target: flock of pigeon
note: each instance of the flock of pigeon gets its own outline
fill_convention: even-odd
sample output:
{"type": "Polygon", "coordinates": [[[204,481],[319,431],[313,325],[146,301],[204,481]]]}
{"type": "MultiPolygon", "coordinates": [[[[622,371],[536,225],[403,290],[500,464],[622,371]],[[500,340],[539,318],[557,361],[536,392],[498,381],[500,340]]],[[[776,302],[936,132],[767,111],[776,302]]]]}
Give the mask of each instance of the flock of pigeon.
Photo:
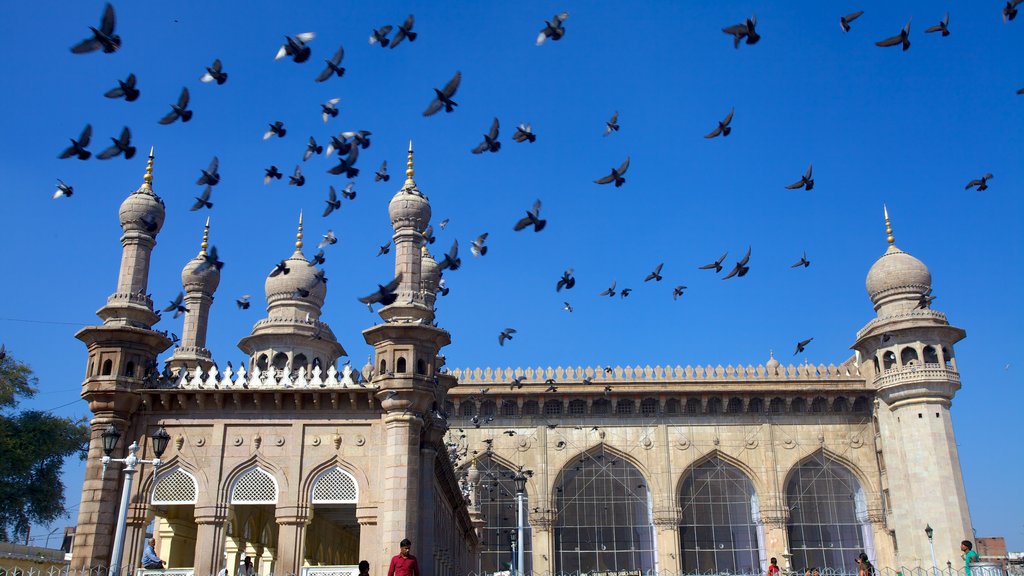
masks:
{"type": "MultiPolygon", "coordinates": [[[[326,148],[310,137],[302,157],[303,163],[315,155],[338,156],[338,164],[326,172],[353,179],[361,171],[356,167],[360,150],[370,147],[371,131],[355,130],[331,136],[326,148]]],[[[76,54],[95,52],[112,53],[121,48],[121,37],[115,33],[115,13],[112,4],[106,4],[98,29],[90,26],[91,36],[72,46],[71,51],[76,54]]],[[[414,18],[411,14],[397,27],[388,25],[372,31],[368,44],[394,49],[405,41],[415,42],[414,18]]],[[[462,79],[461,72],[456,72],[442,88],[435,88],[423,115],[432,116],[441,111],[452,113],[459,105],[454,99],[462,79]]],[[[310,59],[312,52],[310,45],[316,34],[309,32],[286,37],[274,60],[290,59],[300,64],[310,59]]],[[[213,208],[212,190],[220,181],[218,157],[214,157],[195,183],[204,187],[191,207],[192,211],[213,208]]],[[[757,29],[757,17],[752,16],[742,22],[723,28],[722,32],[732,37],[734,47],[756,45],[762,38],[757,29]]],[[[96,159],[105,160],[120,156],[130,160],[137,151],[131,144],[131,131],[126,125],[118,137],[110,137],[111,145],[96,154],[96,159]]],[[[536,39],[536,45],[541,47],[547,40],[560,41],[565,37],[568,12],[561,12],[546,20],[536,39]]],[[[185,86],[170,111],[157,122],[163,125],[191,121],[194,112],[189,109],[189,90],[185,86]]],[[[92,126],[87,124],[79,135],[58,157],[89,160],[92,126]]],[[[372,308],[373,304],[389,305],[394,302],[401,277],[396,277],[359,301],[372,308]]],[[[134,102],[140,95],[136,75],[130,74],[104,95],[109,98],[134,102]]],[[[548,222],[540,216],[542,202],[538,199],[512,227],[516,232],[530,228],[540,233],[548,222]]],[[[474,154],[497,153],[501,148],[499,119],[494,118],[482,141],[470,150],[474,154]]],[[[341,64],[345,54],[344,47],[339,47],[313,80],[320,82],[343,76],[346,70],[341,64]]],[[[323,218],[341,208],[342,199],[355,200],[354,182],[347,182],[340,199],[333,185],[329,187],[323,218]]],[[[597,185],[613,184],[617,188],[625,184],[631,159],[628,155],[622,163],[594,181],[597,185]]],[[[230,78],[221,61],[216,58],[200,78],[201,82],[222,85],[230,78]]],[[[903,51],[910,49],[910,21],[897,35],[875,42],[878,47],[901,46],[903,51]]],[[[458,270],[461,265],[457,239],[438,265],[442,272],[458,270]]],[[[733,131],[734,108],[704,138],[728,137],[733,131]]],[[[534,143],[538,137],[529,123],[521,123],[516,128],[511,140],[517,143],[534,143]]],[[[750,247],[723,279],[741,278],[749,273],[750,247]]],[[[785,189],[814,189],[813,165],[809,165],[805,174],[785,189]]],[[[338,97],[323,103],[320,111],[325,124],[338,115],[338,97]]],[[[263,139],[284,138],[288,131],[282,121],[269,123],[263,139]]],[[[577,282],[570,267],[556,282],[555,291],[571,290],[577,282]]],[[[597,296],[628,298],[633,288],[617,288],[617,282],[613,282],[597,296]]],[[[1013,21],[1023,0],[1007,0],[1001,12],[1005,22],[1013,21]]],[[[479,258],[487,254],[486,231],[471,242],[472,255],[479,258]]],[[[944,37],[951,34],[949,13],[940,22],[924,30],[944,37]]],[[[841,30],[847,34],[864,12],[858,11],[839,17],[841,30]]],[[[338,241],[329,230],[318,247],[320,251],[313,259],[314,265],[325,262],[323,248],[338,241]]],[[[967,183],[966,189],[986,190],[993,175],[988,173],[967,183]]],[[[212,246],[200,268],[224,266],[217,256],[216,247],[212,246]]],[[[288,185],[302,187],[306,182],[298,163],[288,178],[288,185]]],[[[276,165],[265,169],[264,184],[282,179],[284,175],[276,165]]],[[[73,196],[73,187],[59,179],[54,199],[73,196]]],[[[604,125],[604,136],[612,135],[620,129],[616,111],[604,125]]],[[[163,312],[174,312],[176,317],[185,311],[180,293],[163,312]]],[[[727,252],[713,262],[698,268],[721,273],[727,252]]],[[[644,283],[662,281],[663,262],[643,279],[644,283]]],[[[375,173],[374,180],[380,182],[390,180],[386,160],[375,173]]],[[[512,340],[515,328],[507,328],[498,335],[499,346],[512,340]]],[[[290,273],[286,262],[281,261],[270,276],[290,273]]],[[[680,284],[671,289],[674,301],[684,294],[687,286],[680,284]]],[[[805,252],[792,268],[809,267],[810,263],[805,252]]],[[[239,309],[248,309],[250,295],[235,300],[239,309]]],[[[794,354],[802,353],[812,338],[797,343],[794,354]]],[[[435,242],[431,226],[423,233],[427,243],[435,242]]],[[[927,293],[918,307],[927,308],[934,297],[927,293]]],[[[298,289],[296,297],[308,297],[311,286],[298,289]]],[[[389,252],[390,242],[379,248],[378,257],[389,252]]],[[[438,291],[443,295],[448,292],[443,279],[438,291]]],[[[315,281],[327,282],[321,270],[315,281]]],[[[566,300],[564,310],[573,312],[573,306],[566,300]]],[[[155,223],[143,222],[148,228],[155,223]]]]}

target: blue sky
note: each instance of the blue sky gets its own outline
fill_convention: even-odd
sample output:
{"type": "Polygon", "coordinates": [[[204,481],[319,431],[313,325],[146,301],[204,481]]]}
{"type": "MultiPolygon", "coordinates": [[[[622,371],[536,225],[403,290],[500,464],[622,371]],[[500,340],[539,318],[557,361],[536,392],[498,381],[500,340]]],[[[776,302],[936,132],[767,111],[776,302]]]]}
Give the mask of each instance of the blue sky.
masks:
{"type": "MultiPolygon", "coordinates": [[[[848,358],[856,331],[875,315],[863,286],[867,270],[886,247],[881,204],[888,203],[898,245],[930,266],[937,308],[969,334],[956,348],[963,385],[951,408],[977,536],[1004,535],[1011,549],[1024,549],[1022,465],[1009,448],[1020,442],[1019,407],[1024,400],[1021,345],[1024,227],[1024,97],[1014,93],[1024,86],[1024,19],[1003,24],[1000,2],[736,2],[706,3],[518,2],[116,3],[120,52],[73,55],[68,49],[99,23],[103,1],[43,1],[8,5],[0,30],[13,50],[1,62],[6,137],[0,143],[7,216],[0,231],[8,268],[0,287],[0,341],[40,377],[40,394],[22,406],[82,417],[89,411],[78,396],[87,354],[74,335],[114,291],[120,254],[117,206],[141,182],[148,146],[156,146],[155,190],[167,203],[168,217],[154,253],[149,290],[163,304],[180,292],[180,268],[197,253],[205,217],[212,215],[211,240],[226,263],[211,320],[209,346],[220,363],[244,361],[236,344],[262,316],[263,281],[275,262],[291,254],[298,212],[305,210],[308,245],[330,228],[341,240],[327,251],[328,298],[323,315],[358,367],[371,351],[359,333],[378,319],[355,300],[394,274],[392,256],[374,257],[391,233],[385,206],[401,183],[407,141],[416,142],[416,181],[431,200],[435,221],[451,219],[431,249],[439,257],[458,238],[465,266],[446,277],[452,293],[438,302],[438,321],[454,335],[446,353],[450,367],[761,363],[773,349],[780,360],[838,364],[848,358]],[[348,180],[325,173],[334,159],[301,159],[309,135],[322,144],[342,130],[370,130],[373,144],[360,157],[356,199],[328,218],[320,218],[329,184],[340,190],[348,180]],[[132,160],[58,160],[57,156],[88,122],[92,124],[94,154],[129,125],[140,153],[132,160]],[[372,28],[401,22],[412,12],[419,39],[385,50],[366,42],[372,28]],[[424,118],[422,109],[457,70],[463,73],[456,112],[424,118]],[[729,266],[751,245],[750,275],[725,282],[698,267],[729,251],[729,266]],[[193,183],[216,154],[223,181],[213,190],[213,211],[188,212],[201,188],[193,183]],[[272,60],[285,35],[316,32],[309,63],[272,60]],[[720,28],[740,21],[756,12],[762,41],[736,50],[720,28]],[[191,90],[194,118],[187,124],[157,125],[185,85],[191,90]],[[538,47],[533,42],[545,19],[568,9],[565,39],[538,47]],[[512,225],[539,197],[548,226],[542,233],[513,232],[512,225]],[[262,182],[263,170],[274,163],[287,175],[300,163],[307,180],[303,188],[262,182]],[[318,85],[313,79],[340,44],[345,46],[345,76],[318,85]],[[131,103],[102,96],[133,71],[142,95],[131,103]],[[470,154],[497,116],[503,148],[496,154],[470,154]],[[911,50],[874,47],[874,42],[895,34],[912,15],[911,50]],[[592,184],[628,156],[633,160],[622,188],[592,184]],[[230,77],[224,86],[201,84],[198,78],[219,57],[230,77]],[[734,107],[733,132],[726,140],[702,138],[734,107]],[[575,268],[577,287],[563,296],[552,288],[566,267],[575,268]],[[512,142],[515,124],[529,122],[539,137],[534,144],[512,142]],[[595,296],[613,281],[635,292],[626,300],[595,296]],[[488,231],[489,254],[474,261],[468,242],[488,231]],[[325,126],[318,105],[337,96],[341,113],[325,126]],[[996,175],[985,192],[965,191],[964,184],[988,171],[996,175]],[[785,190],[814,164],[815,190],[785,190]],[[58,177],[74,186],[75,197],[50,200],[58,177]],[[268,122],[284,121],[287,137],[262,141],[268,122]],[[950,37],[923,33],[950,11],[950,37]],[[386,159],[394,176],[388,184],[373,182],[373,171],[386,159]],[[846,35],[837,24],[840,14],[865,10],[846,35]],[[621,132],[602,138],[603,122],[618,110],[621,132]],[[641,278],[663,261],[665,281],[644,285],[641,278]],[[514,341],[499,348],[496,335],[507,326],[519,330],[514,341]],[[795,341],[814,337],[803,358],[791,357],[795,341]],[[253,308],[238,312],[232,300],[252,293],[253,308]],[[686,295],[673,303],[671,287],[689,285],[686,295]],[[812,265],[790,269],[805,250],[812,265]],[[567,298],[576,312],[560,310],[567,298]]],[[[83,466],[68,463],[67,498],[74,523],[83,466]]],[[[168,318],[157,326],[180,334],[181,323],[168,318]]]]}

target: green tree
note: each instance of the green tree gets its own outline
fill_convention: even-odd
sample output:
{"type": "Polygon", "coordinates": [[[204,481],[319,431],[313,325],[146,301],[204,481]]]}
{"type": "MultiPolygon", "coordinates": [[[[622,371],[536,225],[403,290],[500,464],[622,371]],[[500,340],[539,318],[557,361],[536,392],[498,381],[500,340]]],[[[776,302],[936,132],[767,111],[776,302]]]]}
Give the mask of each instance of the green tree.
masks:
{"type": "Polygon", "coordinates": [[[25,538],[33,523],[47,524],[59,518],[65,511],[64,486],[61,480],[61,471],[66,457],[77,453],[84,459],[89,438],[89,428],[85,421],[59,417],[39,410],[16,410],[20,399],[35,396],[37,380],[29,366],[15,360],[0,346],[0,541],[25,538]]]}

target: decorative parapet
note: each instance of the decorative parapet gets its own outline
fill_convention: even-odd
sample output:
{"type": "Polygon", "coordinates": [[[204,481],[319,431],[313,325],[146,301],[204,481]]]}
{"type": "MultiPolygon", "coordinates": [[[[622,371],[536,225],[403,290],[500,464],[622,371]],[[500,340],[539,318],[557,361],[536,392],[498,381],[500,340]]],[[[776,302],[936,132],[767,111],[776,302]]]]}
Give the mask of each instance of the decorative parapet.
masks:
{"type": "Polygon", "coordinates": [[[595,383],[674,383],[712,381],[724,382],[742,380],[786,381],[855,380],[863,379],[856,364],[845,363],[839,366],[820,364],[816,366],[810,364],[779,366],[752,365],[706,366],[616,366],[609,371],[600,366],[592,367],[484,368],[453,369],[451,373],[459,382],[459,386],[507,385],[514,379],[520,379],[525,382],[544,382],[551,381],[555,384],[579,384],[586,378],[595,383]]]}
{"type": "Polygon", "coordinates": [[[913,319],[927,319],[936,320],[943,324],[949,324],[945,314],[941,312],[929,309],[916,309],[898,314],[893,314],[875,318],[871,320],[862,328],[857,332],[856,339],[858,340],[865,334],[877,325],[881,323],[887,323],[898,320],[913,319]]]}
{"type": "Polygon", "coordinates": [[[295,371],[270,368],[266,370],[255,369],[249,374],[243,365],[234,371],[230,366],[221,373],[215,365],[205,372],[199,366],[191,370],[183,370],[174,378],[157,380],[150,385],[155,389],[180,389],[184,390],[221,389],[230,390],[255,389],[376,389],[362,380],[358,372],[345,363],[340,374],[333,365],[324,372],[318,365],[308,372],[304,366],[295,371]]]}
{"type": "Polygon", "coordinates": [[[956,369],[942,364],[916,364],[907,366],[892,368],[885,370],[874,379],[873,385],[879,389],[901,384],[935,381],[953,382],[959,387],[960,377],[956,369]]]}

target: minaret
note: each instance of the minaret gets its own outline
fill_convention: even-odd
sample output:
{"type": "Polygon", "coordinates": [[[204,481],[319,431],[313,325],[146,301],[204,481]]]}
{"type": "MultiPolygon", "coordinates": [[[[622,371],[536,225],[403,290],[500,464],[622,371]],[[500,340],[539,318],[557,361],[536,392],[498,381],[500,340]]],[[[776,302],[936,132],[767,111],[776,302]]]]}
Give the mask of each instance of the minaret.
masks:
{"type": "Polygon", "coordinates": [[[888,212],[884,207],[888,248],[871,268],[867,276],[866,287],[878,315],[858,332],[853,348],[860,354],[861,371],[876,390],[876,411],[884,500],[891,507],[886,511],[887,525],[895,542],[887,543],[898,551],[897,565],[912,567],[931,567],[931,554],[925,526],[933,527],[937,563],[944,565],[947,560],[958,562],[960,541],[974,538],[949,408],[961,385],[952,346],[965,336],[965,331],[949,324],[944,314],[930,308],[931,274],[922,262],[896,247],[888,212]]]}
{"type": "Polygon", "coordinates": [[[210,351],[205,348],[210,309],[220,280],[220,271],[214,266],[206,264],[210,225],[210,220],[208,216],[204,229],[201,248],[197,256],[188,262],[182,271],[181,275],[184,292],[184,304],[186,308],[180,344],[167,364],[172,371],[176,373],[181,370],[194,370],[197,365],[206,372],[213,364],[210,351]]]}
{"type": "MultiPolygon", "coordinates": [[[[397,542],[409,537],[420,550],[433,550],[434,464],[438,454],[445,454],[442,442],[446,424],[438,407],[443,406],[447,390],[455,384],[454,377],[436,372],[443,361],[438,354],[441,348],[450,343],[450,333],[433,325],[433,293],[437,280],[436,262],[424,260],[422,232],[429,223],[431,211],[428,199],[418,188],[414,180],[413,151],[410,143],[406,180],[389,204],[389,215],[394,230],[395,270],[402,278],[395,303],[380,309],[379,314],[385,322],[363,331],[366,342],[374,347],[374,376],[372,383],[377,389],[376,396],[382,403],[387,467],[384,471],[380,536],[386,547],[385,555],[397,553],[397,542]]],[[[434,559],[421,555],[420,567],[424,576],[433,576],[434,559]]]]}
{"type": "Polygon", "coordinates": [[[163,203],[152,189],[152,172],[154,157],[151,149],[142,186],[123,201],[119,210],[123,249],[117,288],[97,314],[104,322],[100,325],[84,327],[75,336],[87,345],[89,358],[81,395],[88,403],[92,413],[90,441],[72,566],[76,569],[108,565],[111,557],[117,510],[111,503],[117,503],[121,474],[108,474],[101,480],[102,432],[113,423],[125,436],[120,446],[128,446],[134,438],[144,435],[145,431],[133,429],[131,420],[140,400],[135,390],[147,386],[147,376],[156,370],[156,358],[172,344],[167,337],[151,328],[159,318],[154,312],[147,291],[150,256],[165,215],[163,203]]]}

